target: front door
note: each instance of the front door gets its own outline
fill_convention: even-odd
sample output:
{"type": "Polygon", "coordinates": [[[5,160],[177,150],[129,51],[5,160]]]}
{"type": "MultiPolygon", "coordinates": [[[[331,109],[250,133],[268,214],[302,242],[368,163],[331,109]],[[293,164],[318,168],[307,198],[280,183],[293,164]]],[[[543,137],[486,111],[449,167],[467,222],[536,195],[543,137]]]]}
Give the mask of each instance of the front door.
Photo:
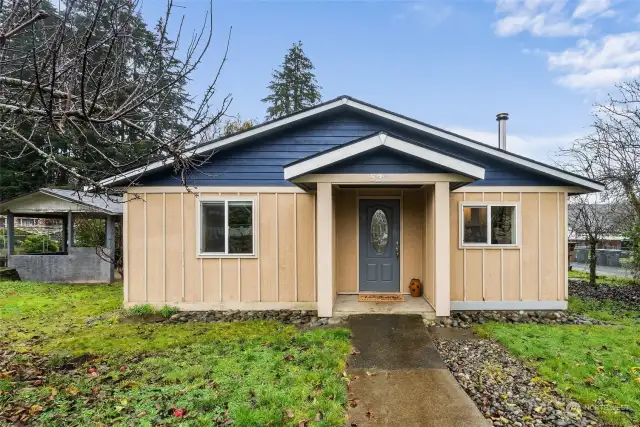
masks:
{"type": "Polygon", "coordinates": [[[400,200],[370,199],[360,199],[359,205],[359,291],[388,292],[399,292],[400,266],[400,200]]]}

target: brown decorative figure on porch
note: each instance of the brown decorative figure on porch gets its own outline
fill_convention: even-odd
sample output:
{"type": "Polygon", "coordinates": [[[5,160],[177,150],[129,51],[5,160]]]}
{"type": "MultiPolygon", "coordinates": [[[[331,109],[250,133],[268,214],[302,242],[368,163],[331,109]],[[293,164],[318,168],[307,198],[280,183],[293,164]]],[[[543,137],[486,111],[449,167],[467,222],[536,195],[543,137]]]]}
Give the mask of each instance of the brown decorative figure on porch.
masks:
{"type": "Polygon", "coordinates": [[[409,288],[412,297],[418,297],[422,296],[422,284],[420,280],[415,278],[411,280],[409,288]]]}

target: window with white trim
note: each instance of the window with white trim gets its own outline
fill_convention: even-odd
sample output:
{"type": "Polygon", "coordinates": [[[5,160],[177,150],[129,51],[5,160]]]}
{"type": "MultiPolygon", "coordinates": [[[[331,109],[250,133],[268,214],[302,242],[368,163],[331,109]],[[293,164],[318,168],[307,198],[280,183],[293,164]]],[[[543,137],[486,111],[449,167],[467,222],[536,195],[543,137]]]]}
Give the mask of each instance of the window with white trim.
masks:
{"type": "Polygon", "coordinates": [[[479,204],[463,204],[461,207],[461,241],[463,246],[485,246],[489,245],[504,246],[515,246],[517,243],[517,217],[516,213],[517,207],[515,204],[479,204]]]}
{"type": "Polygon", "coordinates": [[[222,199],[216,200],[202,200],[199,207],[200,231],[200,255],[245,256],[255,254],[254,210],[255,201],[250,199],[222,199]]]}

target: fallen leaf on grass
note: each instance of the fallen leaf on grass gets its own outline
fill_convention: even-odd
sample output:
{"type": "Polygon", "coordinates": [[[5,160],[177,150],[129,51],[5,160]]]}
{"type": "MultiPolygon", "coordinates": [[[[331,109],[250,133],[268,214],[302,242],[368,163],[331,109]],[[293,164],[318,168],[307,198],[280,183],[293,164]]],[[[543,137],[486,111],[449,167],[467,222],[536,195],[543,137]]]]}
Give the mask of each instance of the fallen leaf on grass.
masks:
{"type": "Polygon", "coordinates": [[[293,412],[289,409],[288,408],[285,412],[288,418],[294,418],[295,416],[293,412]]]}
{"type": "Polygon", "coordinates": [[[323,418],[322,412],[318,412],[313,420],[317,422],[322,420],[323,418]]]}
{"type": "Polygon", "coordinates": [[[595,383],[595,379],[592,377],[588,377],[584,379],[584,383],[588,385],[593,385],[595,383]]]}
{"type": "Polygon", "coordinates": [[[298,427],[307,427],[309,422],[308,420],[301,420],[298,425],[298,427]]]}
{"type": "Polygon", "coordinates": [[[290,354],[287,354],[283,359],[287,361],[291,361],[294,360],[294,356],[290,354]]]}

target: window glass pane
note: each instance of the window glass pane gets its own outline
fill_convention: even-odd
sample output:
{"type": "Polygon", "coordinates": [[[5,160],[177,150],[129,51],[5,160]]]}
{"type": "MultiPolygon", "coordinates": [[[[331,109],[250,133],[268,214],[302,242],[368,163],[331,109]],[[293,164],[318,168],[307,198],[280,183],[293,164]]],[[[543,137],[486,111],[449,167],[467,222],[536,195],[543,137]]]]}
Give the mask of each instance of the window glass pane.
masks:
{"type": "Polygon", "coordinates": [[[463,232],[463,243],[488,243],[487,236],[487,207],[472,207],[468,206],[463,208],[464,223],[463,232]]]}
{"type": "Polygon", "coordinates": [[[202,208],[201,216],[202,220],[201,229],[201,247],[202,252],[217,253],[224,253],[225,249],[225,225],[224,214],[225,216],[224,202],[208,202],[202,204],[202,208]]]}
{"type": "Polygon", "coordinates": [[[374,249],[378,254],[382,254],[386,248],[388,244],[389,233],[387,217],[385,213],[380,209],[375,211],[372,217],[371,226],[371,236],[372,244],[374,249]]]}
{"type": "Polygon", "coordinates": [[[491,244],[515,244],[516,240],[515,233],[516,229],[515,214],[515,206],[491,206],[491,244]]]}
{"type": "Polygon", "coordinates": [[[228,204],[229,219],[228,217],[229,235],[229,240],[228,245],[229,253],[240,254],[249,254],[253,253],[253,244],[252,213],[253,209],[252,202],[248,201],[230,201],[228,204]]]}

